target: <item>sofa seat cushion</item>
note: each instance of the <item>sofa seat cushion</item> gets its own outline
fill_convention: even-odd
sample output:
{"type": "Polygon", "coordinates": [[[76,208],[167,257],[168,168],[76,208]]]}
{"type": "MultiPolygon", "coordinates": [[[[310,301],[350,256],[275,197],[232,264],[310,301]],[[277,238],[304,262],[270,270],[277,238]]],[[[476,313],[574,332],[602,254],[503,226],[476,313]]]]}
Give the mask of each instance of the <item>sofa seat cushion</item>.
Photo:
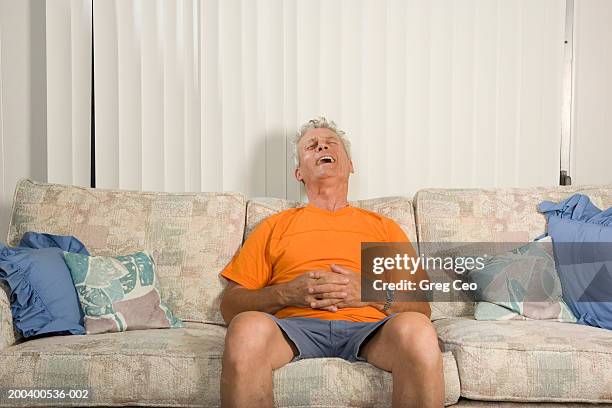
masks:
{"type": "Polygon", "coordinates": [[[456,358],[461,384],[461,396],[477,400],[575,402],[612,402],[612,347],[612,331],[575,324],[539,321],[477,321],[470,318],[451,318],[438,320],[434,324],[445,350],[452,351],[456,358]]]}
{"type": "MultiPolygon", "coordinates": [[[[275,371],[274,376],[274,394],[277,407],[305,408],[310,407],[391,407],[392,380],[391,374],[383,371],[367,363],[351,363],[338,358],[323,358],[321,359],[305,359],[287,365],[275,371]]],[[[459,380],[456,364],[452,353],[444,353],[443,358],[445,382],[445,406],[455,404],[459,398],[459,380]]]]}
{"type": "MultiPolygon", "coordinates": [[[[187,323],[187,328],[132,331],[94,335],[45,337],[17,344],[0,351],[0,389],[53,388],[90,389],[90,398],[86,400],[69,400],[72,404],[80,406],[104,405],[109,406],[131,405],[198,406],[218,406],[219,378],[225,331],[224,327],[209,324],[187,323]]],[[[8,400],[4,392],[0,398],[0,406],[33,406],[54,405],[53,400],[38,399],[8,400]]],[[[56,406],[60,402],[65,405],[67,401],[54,401],[56,406]]]]}
{"type": "MultiPolygon", "coordinates": [[[[82,336],[61,336],[41,338],[17,344],[0,351],[0,389],[49,388],[90,389],[90,399],[69,401],[78,406],[151,406],[220,407],[219,391],[225,327],[210,324],[186,323],[187,328],[134,331],[82,336]]],[[[366,363],[350,363],[336,358],[300,360],[275,371],[274,378],[276,407],[308,407],[312,406],[339,407],[371,406],[382,407],[390,406],[392,385],[391,375],[366,363]]],[[[459,398],[459,378],[453,353],[444,353],[444,371],[446,386],[446,405],[455,404],[459,398]]],[[[58,405],[58,401],[39,399],[8,400],[4,393],[0,398],[0,406],[45,406],[58,405]]]]}
{"type": "Polygon", "coordinates": [[[596,405],[588,403],[572,403],[562,402],[558,403],[548,402],[502,402],[478,401],[461,398],[458,403],[451,406],[453,408],[595,408],[610,407],[610,404],[600,404],[596,405]]]}

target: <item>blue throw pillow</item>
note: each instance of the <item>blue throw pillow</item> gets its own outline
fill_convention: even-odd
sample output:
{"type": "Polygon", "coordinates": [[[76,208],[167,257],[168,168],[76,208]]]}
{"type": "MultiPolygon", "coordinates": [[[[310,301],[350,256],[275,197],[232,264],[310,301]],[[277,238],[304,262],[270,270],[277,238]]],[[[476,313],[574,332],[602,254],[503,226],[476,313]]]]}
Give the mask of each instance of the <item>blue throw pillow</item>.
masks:
{"type": "Polygon", "coordinates": [[[75,237],[32,232],[26,232],[23,236],[18,247],[24,247],[36,249],[45,248],[59,248],[65,251],[87,255],[89,255],[89,253],[83,244],[77,239],[75,237]]]}
{"type": "Polygon", "coordinates": [[[612,329],[612,208],[602,211],[590,202],[586,195],[576,194],[559,203],[543,202],[537,207],[547,218],[547,234],[552,237],[557,271],[561,282],[564,299],[580,323],[603,328],[612,329]]]}
{"type": "Polygon", "coordinates": [[[19,332],[25,337],[47,334],[84,334],[83,315],[69,270],[63,258],[64,251],[90,255],[80,241],[73,237],[28,232],[24,236],[19,247],[10,247],[0,244],[0,279],[6,281],[11,291],[10,301],[14,324],[19,332]]]}

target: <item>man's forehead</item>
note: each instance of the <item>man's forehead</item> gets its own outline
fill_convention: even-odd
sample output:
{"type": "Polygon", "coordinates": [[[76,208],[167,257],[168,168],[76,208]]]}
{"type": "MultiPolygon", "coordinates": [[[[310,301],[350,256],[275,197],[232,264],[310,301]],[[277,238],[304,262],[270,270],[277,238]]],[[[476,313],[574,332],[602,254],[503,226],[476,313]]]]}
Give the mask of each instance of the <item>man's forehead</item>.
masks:
{"type": "Polygon", "coordinates": [[[339,139],[338,135],[330,129],[324,128],[316,128],[310,130],[304,134],[300,140],[301,143],[305,143],[316,140],[321,138],[325,138],[327,139],[332,138],[339,139]]]}

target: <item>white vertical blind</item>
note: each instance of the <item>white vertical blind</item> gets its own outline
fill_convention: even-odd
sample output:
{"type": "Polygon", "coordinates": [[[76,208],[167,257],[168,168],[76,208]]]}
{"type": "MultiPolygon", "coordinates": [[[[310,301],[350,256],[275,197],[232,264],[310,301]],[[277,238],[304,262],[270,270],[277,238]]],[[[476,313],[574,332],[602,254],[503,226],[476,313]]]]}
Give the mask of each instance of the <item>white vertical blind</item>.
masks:
{"type": "Polygon", "coordinates": [[[0,0],[0,162],[0,241],[4,241],[10,219],[12,202],[15,185],[21,178],[30,177],[43,181],[47,179],[46,114],[45,26],[45,4],[37,1],[22,1],[0,0]]]}
{"type": "Polygon", "coordinates": [[[134,189],[177,191],[201,190],[202,162],[200,111],[200,3],[196,1],[176,1],[115,0],[109,1],[94,1],[94,33],[96,105],[96,180],[98,186],[134,189]]]}
{"type": "Polygon", "coordinates": [[[218,80],[221,71],[218,60],[220,48],[218,40],[219,32],[219,2],[207,1],[202,1],[200,5],[200,53],[207,58],[200,58],[201,102],[201,145],[202,171],[201,175],[202,187],[211,191],[223,191],[222,152],[222,130],[221,115],[222,111],[221,98],[221,86],[218,80]]]}
{"type": "Polygon", "coordinates": [[[56,0],[46,3],[46,23],[47,137],[47,181],[86,186],[90,185],[91,75],[91,2],[87,0],[56,0]]]}
{"type": "Polygon", "coordinates": [[[352,179],[351,198],[411,194],[422,187],[443,187],[552,185],[558,183],[565,0],[408,0],[180,0],[175,2],[134,0],[94,0],[97,182],[99,186],[159,190],[238,190],[250,196],[304,197],[299,184],[293,180],[292,137],[300,123],[320,113],[333,119],[351,135],[356,173],[352,179]]]}
{"type": "Polygon", "coordinates": [[[3,86],[2,63],[2,22],[0,19],[0,240],[4,242],[8,226],[9,220],[10,196],[7,191],[6,184],[6,176],[4,155],[5,155],[4,143],[3,120],[3,86]]]}
{"type": "Polygon", "coordinates": [[[143,133],[135,135],[142,141],[142,188],[146,190],[163,191],[165,184],[164,159],[165,155],[164,136],[164,96],[163,79],[164,72],[163,65],[158,62],[162,61],[163,51],[163,44],[160,29],[160,22],[163,14],[162,1],[149,2],[148,7],[143,7],[143,3],[139,1],[137,11],[141,15],[140,26],[142,31],[140,37],[142,42],[139,68],[142,76],[141,83],[146,85],[141,88],[142,111],[138,113],[143,133]]]}
{"type": "Polygon", "coordinates": [[[610,171],[610,153],[612,149],[612,105],[609,100],[612,93],[612,29],[610,23],[612,19],[612,2],[604,0],[576,0],[575,6],[574,43],[575,47],[574,60],[574,109],[572,123],[571,167],[570,172],[573,184],[585,184],[589,183],[612,184],[612,171],[610,171]]]}

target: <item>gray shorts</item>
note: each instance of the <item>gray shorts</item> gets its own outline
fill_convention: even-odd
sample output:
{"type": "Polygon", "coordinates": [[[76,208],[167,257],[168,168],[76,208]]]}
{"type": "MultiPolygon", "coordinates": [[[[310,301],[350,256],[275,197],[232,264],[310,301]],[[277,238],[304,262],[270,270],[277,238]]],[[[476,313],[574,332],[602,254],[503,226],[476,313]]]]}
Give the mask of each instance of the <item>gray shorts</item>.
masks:
{"type": "Polygon", "coordinates": [[[303,318],[297,317],[280,319],[272,315],[269,315],[278,325],[283,332],[294,344],[299,353],[292,361],[309,358],[338,357],[353,362],[367,360],[359,355],[360,348],[363,343],[367,339],[392,316],[388,316],[378,322],[355,322],[340,320],[325,320],[313,318],[303,318]]]}

